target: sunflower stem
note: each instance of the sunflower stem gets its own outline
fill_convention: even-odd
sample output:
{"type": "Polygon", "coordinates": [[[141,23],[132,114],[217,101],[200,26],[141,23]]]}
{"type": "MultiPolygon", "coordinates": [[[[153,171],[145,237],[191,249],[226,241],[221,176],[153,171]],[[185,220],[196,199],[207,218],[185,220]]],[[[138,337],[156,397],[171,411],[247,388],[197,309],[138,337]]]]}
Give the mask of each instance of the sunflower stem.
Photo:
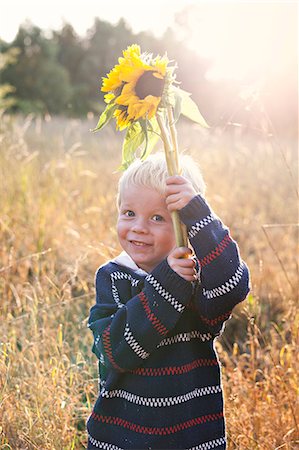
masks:
{"type": "MultiPolygon", "coordinates": [[[[160,115],[156,114],[157,121],[161,132],[161,137],[163,141],[166,160],[168,172],[170,176],[179,174],[177,145],[170,141],[169,137],[169,133],[164,121],[160,115]]],[[[174,211],[171,213],[176,243],[177,247],[188,246],[186,228],[181,222],[179,216],[178,211],[174,211]]],[[[174,125],[172,120],[172,127],[174,125]]],[[[173,140],[172,132],[171,136],[173,140]]]]}
{"type": "Polygon", "coordinates": [[[173,112],[172,108],[169,104],[167,107],[167,113],[168,121],[170,132],[172,144],[172,147],[176,164],[176,174],[180,174],[181,170],[180,171],[178,152],[178,147],[177,134],[175,126],[173,112]]]}

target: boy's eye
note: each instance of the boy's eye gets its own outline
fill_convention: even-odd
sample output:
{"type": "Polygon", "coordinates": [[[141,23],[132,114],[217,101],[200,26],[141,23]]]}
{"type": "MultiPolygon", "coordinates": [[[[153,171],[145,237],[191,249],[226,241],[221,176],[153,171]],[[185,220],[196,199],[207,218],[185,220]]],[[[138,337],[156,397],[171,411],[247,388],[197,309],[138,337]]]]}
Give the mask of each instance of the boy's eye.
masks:
{"type": "Polygon", "coordinates": [[[157,214],[152,217],[154,221],[159,221],[157,222],[161,221],[164,221],[164,218],[160,215],[157,214]]]}
{"type": "Polygon", "coordinates": [[[124,215],[128,217],[132,217],[136,214],[132,211],[130,210],[128,210],[124,212],[124,215]]]}

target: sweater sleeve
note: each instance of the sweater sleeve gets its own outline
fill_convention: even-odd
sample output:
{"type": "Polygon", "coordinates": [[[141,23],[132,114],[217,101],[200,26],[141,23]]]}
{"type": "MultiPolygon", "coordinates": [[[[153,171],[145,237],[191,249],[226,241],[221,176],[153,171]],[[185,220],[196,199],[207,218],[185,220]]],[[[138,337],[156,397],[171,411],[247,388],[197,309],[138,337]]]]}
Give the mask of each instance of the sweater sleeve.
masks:
{"type": "Polygon", "coordinates": [[[140,293],[128,299],[122,298],[123,292],[120,281],[131,285],[132,276],[117,266],[118,271],[111,271],[111,264],[101,267],[96,274],[96,303],[91,309],[88,324],[94,335],[93,351],[97,356],[102,364],[107,368],[122,372],[129,371],[142,365],[170,330],[174,327],[192,296],[192,285],[174,272],[169,266],[165,259],[145,278],[143,288],[140,293]],[[118,288],[113,280],[119,281],[118,288]]]}
{"type": "Polygon", "coordinates": [[[224,321],[228,319],[234,306],[246,298],[249,291],[249,273],[246,264],[241,260],[238,247],[236,243],[231,237],[228,229],[215,214],[210,208],[207,203],[200,195],[196,195],[180,212],[181,220],[186,224],[188,232],[188,237],[197,257],[200,269],[200,283],[197,285],[194,300],[196,309],[199,313],[201,319],[214,335],[218,335],[222,328],[224,321]]]}

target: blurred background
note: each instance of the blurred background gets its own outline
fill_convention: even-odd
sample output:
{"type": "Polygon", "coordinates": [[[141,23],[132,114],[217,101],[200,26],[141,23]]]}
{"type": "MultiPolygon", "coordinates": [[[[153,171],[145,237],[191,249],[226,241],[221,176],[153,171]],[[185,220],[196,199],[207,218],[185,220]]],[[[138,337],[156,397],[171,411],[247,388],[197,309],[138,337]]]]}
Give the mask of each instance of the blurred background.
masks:
{"type": "Polygon", "coordinates": [[[278,2],[266,1],[244,2],[212,1],[208,2],[183,0],[175,1],[151,1],[150,6],[141,6],[139,1],[107,1],[87,0],[83,2],[60,1],[42,2],[30,0],[25,3],[13,0],[3,7],[0,22],[0,43],[2,55],[1,83],[11,87],[5,98],[11,103],[10,112],[53,114],[82,117],[90,112],[99,113],[103,107],[103,97],[99,90],[102,78],[109,72],[124,48],[133,43],[139,43],[143,51],[168,55],[178,63],[177,78],[183,89],[190,92],[211,125],[231,127],[241,123],[244,128],[260,133],[266,128],[265,115],[269,116],[279,131],[288,136],[297,136],[297,2],[278,2]]]}
{"type": "Polygon", "coordinates": [[[74,450],[87,448],[85,424],[98,394],[97,360],[91,352],[92,336],[87,327],[88,313],[94,302],[94,275],[97,268],[120,252],[115,227],[117,217],[116,192],[124,133],[116,132],[113,120],[99,133],[91,133],[104,106],[100,79],[109,72],[127,45],[138,43],[143,51],[164,54],[177,62],[177,80],[183,89],[190,92],[210,127],[206,130],[180,117],[177,128],[180,151],[188,151],[200,165],[207,185],[207,201],[230,229],[251,272],[251,291],[247,299],[235,308],[223,334],[215,343],[221,363],[227,422],[228,450],[297,450],[299,446],[299,395],[298,224],[298,21],[297,2],[279,1],[216,1],[160,0],[142,1],[86,0],[10,1],[1,6],[0,25],[0,378],[0,450],[74,450]]]}

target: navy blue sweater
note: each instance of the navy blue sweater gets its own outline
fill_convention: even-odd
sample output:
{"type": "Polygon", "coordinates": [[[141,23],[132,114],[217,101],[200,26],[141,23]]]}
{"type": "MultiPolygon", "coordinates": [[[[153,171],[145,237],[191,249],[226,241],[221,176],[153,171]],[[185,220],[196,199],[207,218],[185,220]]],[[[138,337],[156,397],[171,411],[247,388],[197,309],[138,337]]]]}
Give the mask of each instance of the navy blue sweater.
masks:
{"type": "Polygon", "coordinates": [[[88,435],[88,449],[118,450],[123,449],[177,449],[201,450],[226,448],[220,368],[214,346],[214,338],[219,335],[234,306],[245,298],[249,290],[249,276],[247,267],[240,258],[237,245],[232,239],[228,230],[214,214],[204,199],[198,194],[180,212],[181,220],[187,225],[189,240],[194,250],[201,270],[200,281],[189,283],[171,269],[165,259],[149,275],[141,275],[112,261],[99,268],[96,274],[96,304],[92,307],[88,324],[94,335],[93,351],[99,359],[100,393],[87,423],[88,435]]]}

